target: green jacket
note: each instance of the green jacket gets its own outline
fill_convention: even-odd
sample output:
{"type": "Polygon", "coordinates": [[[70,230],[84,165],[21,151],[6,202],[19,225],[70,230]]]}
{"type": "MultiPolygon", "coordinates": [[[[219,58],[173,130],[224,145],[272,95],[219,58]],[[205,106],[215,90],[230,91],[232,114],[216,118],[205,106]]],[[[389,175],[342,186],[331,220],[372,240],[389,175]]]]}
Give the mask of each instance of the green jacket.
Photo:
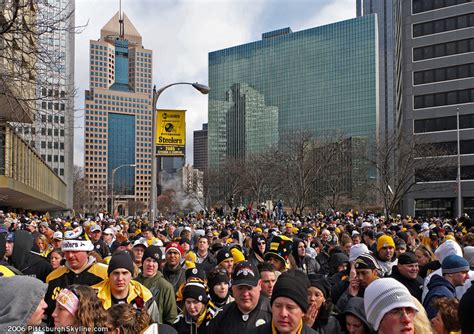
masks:
{"type": "Polygon", "coordinates": [[[160,319],[165,323],[172,325],[178,315],[174,289],[172,285],[165,279],[162,273],[159,270],[156,275],[152,277],[144,277],[141,272],[138,277],[134,279],[139,282],[149,289],[152,293],[158,307],[160,315],[160,319]]]}

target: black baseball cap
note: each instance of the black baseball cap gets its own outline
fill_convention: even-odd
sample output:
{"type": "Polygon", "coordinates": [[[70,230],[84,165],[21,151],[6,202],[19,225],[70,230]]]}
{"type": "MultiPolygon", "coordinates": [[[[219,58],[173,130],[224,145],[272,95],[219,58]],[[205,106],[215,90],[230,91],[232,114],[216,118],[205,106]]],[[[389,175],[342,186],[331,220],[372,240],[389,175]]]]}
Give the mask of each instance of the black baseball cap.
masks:
{"type": "Polygon", "coordinates": [[[253,264],[248,261],[243,261],[236,264],[232,276],[232,286],[246,285],[256,287],[260,278],[259,273],[257,269],[253,264]]]}

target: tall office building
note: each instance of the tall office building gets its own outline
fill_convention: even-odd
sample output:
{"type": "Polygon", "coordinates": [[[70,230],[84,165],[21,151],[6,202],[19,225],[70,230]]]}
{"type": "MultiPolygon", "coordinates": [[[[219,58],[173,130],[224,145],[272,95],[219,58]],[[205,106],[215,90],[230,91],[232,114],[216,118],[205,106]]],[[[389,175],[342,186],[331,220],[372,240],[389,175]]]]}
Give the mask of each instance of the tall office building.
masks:
{"type": "Polygon", "coordinates": [[[150,195],[152,149],[151,145],[152,129],[152,51],[143,47],[141,36],[125,14],[117,13],[101,30],[100,40],[90,40],[90,88],[85,95],[85,174],[86,188],[90,193],[91,202],[85,205],[92,211],[96,212],[102,210],[112,211],[111,204],[112,194],[114,198],[114,212],[121,214],[138,214],[147,211],[150,195]]]}
{"type": "MultiPolygon", "coordinates": [[[[27,2],[3,1],[0,5],[0,14],[4,30],[1,35],[0,62],[0,208],[42,211],[59,211],[71,207],[66,203],[68,195],[65,182],[58,176],[59,168],[55,173],[33,147],[35,137],[30,134],[35,132],[43,125],[36,122],[39,113],[36,103],[41,98],[41,88],[54,86],[64,88],[63,83],[46,79],[45,66],[54,56],[60,59],[51,66],[56,66],[53,73],[57,75],[65,75],[64,70],[56,69],[65,64],[62,60],[68,61],[69,55],[62,53],[67,46],[67,42],[62,43],[62,38],[50,32],[55,29],[68,28],[70,23],[63,20],[58,24],[57,10],[48,11],[44,8],[48,3],[35,1],[23,6],[27,2]],[[43,38],[45,32],[49,39],[43,38]],[[38,85],[41,79],[44,85],[38,85]]],[[[50,100],[54,99],[58,102],[58,97],[53,96],[50,100]]]]}
{"type": "Polygon", "coordinates": [[[406,196],[403,205],[404,212],[414,215],[457,216],[463,213],[474,214],[474,113],[473,107],[474,97],[474,3],[463,0],[411,0],[402,2],[403,33],[403,132],[405,137],[412,138],[417,142],[432,143],[444,151],[446,166],[442,163],[443,172],[435,177],[424,175],[424,170],[417,170],[415,177],[418,182],[412,192],[406,196]],[[458,153],[460,156],[461,192],[458,191],[457,172],[458,153]],[[459,113],[459,129],[457,125],[457,113],[459,113]]]}
{"type": "Polygon", "coordinates": [[[201,130],[197,130],[193,132],[193,167],[203,172],[207,171],[208,149],[208,124],[204,123],[201,130]]]}
{"type": "MultiPolygon", "coordinates": [[[[71,209],[73,201],[73,165],[74,143],[74,63],[75,41],[75,0],[70,0],[51,2],[38,2],[38,9],[42,14],[37,16],[39,26],[49,22],[58,21],[51,30],[40,34],[37,41],[42,59],[37,66],[36,115],[34,122],[30,124],[22,123],[17,126],[17,132],[33,147],[52,170],[65,182],[67,190],[67,196],[65,200],[67,208],[71,209]]],[[[40,27],[42,31],[45,27],[40,27]]]]}
{"type": "Polygon", "coordinates": [[[383,0],[357,0],[356,7],[357,13],[357,17],[368,15],[375,14],[377,18],[378,39],[379,89],[379,106],[380,110],[379,131],[379,138],[389,138],[400,133],[401,128],[401,110],[402,106],[401,99],[401,15],[400,0],[389,1],[383,0]]]}
{"type": "Polygon", "coordinates": [[[264,33],[261,40],[209,53],[209,85],[211,89],[209,96],[208,160],[210,169],[217,168],[227,158],[241,158],[260,151],[297,131],[309,131],[315,134],[325,134],[329,131],[339,130],[348,137],[375,140],[378,127],[378,68],[376,16],[370,15],[293,33],[290,28],[264,33]]]}

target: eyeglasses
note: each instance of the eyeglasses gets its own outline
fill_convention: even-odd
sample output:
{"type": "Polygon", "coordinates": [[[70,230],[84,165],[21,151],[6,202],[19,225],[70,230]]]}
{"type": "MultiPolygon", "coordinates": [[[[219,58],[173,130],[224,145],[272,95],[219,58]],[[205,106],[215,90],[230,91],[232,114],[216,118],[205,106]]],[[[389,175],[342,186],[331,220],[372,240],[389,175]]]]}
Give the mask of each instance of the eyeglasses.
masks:
{"type": "Polygon", "coordinates": [[[401,318],[406,315],[407,316],[410,318],[412,318],[416,315],[417,311],[413,308],[409,307],[398,307],[400,308],[396,308],[386,313],[392,316],[399,317],[401,318]]]}
{"type": "Polygon", "coordinates": [[[259,245],[266,245],[266,242],[262,241],[257,244],[259,245]]]}

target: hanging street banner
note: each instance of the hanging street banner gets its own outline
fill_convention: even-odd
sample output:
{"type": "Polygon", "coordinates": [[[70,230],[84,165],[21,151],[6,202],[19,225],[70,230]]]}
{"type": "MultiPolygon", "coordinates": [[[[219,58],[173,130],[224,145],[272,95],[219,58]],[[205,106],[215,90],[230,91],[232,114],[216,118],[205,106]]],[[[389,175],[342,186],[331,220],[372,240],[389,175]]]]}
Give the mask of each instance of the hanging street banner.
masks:
{"type": "Polygon", "coordinates": [[[185,110],[162,110],[158,109],[157,112],[156,145],[156,156],[180,157],[185,155],[185,135],[186,131],[185,118],[185,110]]]}

